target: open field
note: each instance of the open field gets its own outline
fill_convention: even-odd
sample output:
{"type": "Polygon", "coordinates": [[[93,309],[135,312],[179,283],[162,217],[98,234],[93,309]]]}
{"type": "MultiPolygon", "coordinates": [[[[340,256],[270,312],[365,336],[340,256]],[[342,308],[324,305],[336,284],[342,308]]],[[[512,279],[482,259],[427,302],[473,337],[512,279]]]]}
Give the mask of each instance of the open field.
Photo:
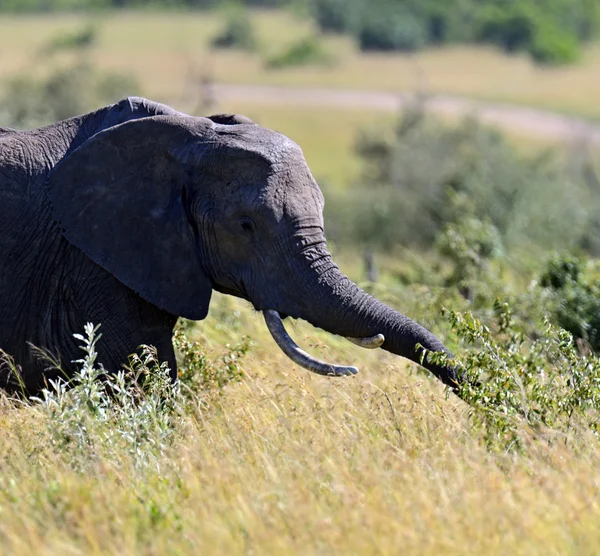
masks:
{"type": "Polygon", "coordinates": [[[597,442],[583,433],[562,438],[533,440],[522,455],[488,452],[468,423],[466,407],[454,397],[447,399],[439,385],[421,374],[407,373],[404,363],[386,354],[362,351],[341,339],[327,339],[328,349],[322,345],[326,335],[300,323],[291,329],[302,345],[335,360],[360,362],[362,373],[350,380],[325,380],[293,367],[273,346],[260,319],[241,302],[217,296],[212,313],[196,334],[212,358],[223,351],[223,342],[249,332],[256,343],[242,363],[247,377],[226,387],[223,394],[197,410],[193,401],[187,413],[177,421],[174,441],[149,465],[134,451],[111,451],[110,443],[95,439],[85,455],[71,453],[63,447],[78,443],[53,434],[47,414],[37,407],[12,408],[0,401],[0,552],[14,555],[43,554],[398,554],[595,554],[600,543],[598,466],[600,458],[597,442]]]}
{"type": "MultiPolygon", "coordinates": [[[[131,408],[130,422],[151,423],[137,438],[125,428],[97,425],[110,408],[96,408],[53,421],[53,407],[12,402],[0,395],[0,554],[28,555],[149,554],[245,554],[586,555],[600,552],[600,450],[596,433],[575,426],[551,429],[518,421],[522,447],[489,445],[471,417],[472,410],[427,374],[382,350],[366,351],[302,322],[286,322],[287,329],[302,348],[325,360],[360,367],[357,377],[337,380],[316,376],[295,366],[274,344],[261,317],[246,302],[214,293],[208,318],[185,329],[212,362],[247,335],[253,341],[249,352],[235,361],[245,374],[220,389],[183,393],[162,438],[158,433],[164,412],[148,415],[131,408]]],[[[142,85],[138,93],[192,112],[199,107],[198,81],[204,74],[221,83],[409,91],[417,89],[530,105],[600,119],[600,47],[592,47],[578,67],[542,71],[522,57],[507,58],[488,48],[457,48],[414,55],[360,55],[346,38],[324,38],[338,66],[267,71],[259,54],[210,52],[206,46],[221,24],[221,14],[147,13],[98,15],[99,41],[87,54],[99,67],[135,75],[142,85]]],[[[301,145],[316,179],[337,189],[358,178],[362,168],[352,150],[358,131],[366,126],[391,124],[394,114],[358,109],[276,105],[235,100],[215,109],[247,114],[263,125],[281,131],[301,145]]],[[[365,286],[380,299],[429,327],[457,354],[466,350],[439,311],[444,297],[459,295],[438,285],[402,284],[402,274],[436,273],[433,284],[442,284],[447,262],[432,253],[399,252],[378,258],[382,280],[365,286]]],[[[45,72],[70,59],[67,53],[48,59],[39,54],[52,38],[86,25],[86,17],[64,16],[0,18],[0,82],[17,71],[45,72]]],[[[288,14],[254,12],[263,52],[271,52],[312,31],[309,24],[288,14]]],[[[527,252],[527,271],[491,267],[490,277],[503,283],[495,292],[509,293],[511,280],[524,292],[547,255],[527,252]]],[[[364,278],[361,255],[331,246],[340,268],[359,284],[364,278]]],[[[539,150],[552,142],[509,135],[525,151],[539,150]]],[[[491,302],[481,312],[493,313],[491,302]]]]}
{"type": "MultiPolygon", "coordinates": [[[[138,75],[147,95],[172,102],[177,102],[191,73],[209,75],[215,82],[349,88],[394,91],[411,91],[418,90],[528,105],[596,118],[600,117],[600,109],[596,100],[600,95],[600,46],[591,46],[578,65],[552,69],[537,67],[524,57],[504,55],[488,47],[457,47],[440,50],[431,49],[414,55],[388,54],[362,55],[347,38],[324,37],[325,47],[336,59],[336,66],[312,66],[275,71],[266,69],[262,60],[289,43],[313,32],[309,22],[287,13],[271,12],[254,12],[253,17],[260,42],[260,53],[212,51],[207,46],[222,24],[223,15],[208,13],[125,13],[98,15],[99,42],[90,54],[101,66],[138,75]]],[[[42,51],[50,39],[67,31],[79,28],[89,20],[80,16],[58,15],[49,17],[29,16],[1,16],[0,21],[0,78],[31,64],[32,57],[42,51]]]]}
{"type": "MultiPolygon", "coordinates": [[[[338,61],[334,67],[303,67],[277,71],[266,70],[263,63],[264,56],[276,52],[290,42],[313,32],[310,22],[283,12],[256,12],[252,15],[260,42],[261,54],[210,50],[208,43],[221,27],[224,17],[222,13],[123,13],[98,15],[94,18],[75,15],[29,16],[0,16],[0,81],[28,68],[28,74],[43,73],[69,61],[70,55],[58,54],[49,58],[43,55],[53,39],[83,28],[92,20],[97,24],[98,42],[83,54],[101,68],[137,77],[141,89],[130,92],[169,103],[182,110],[194,113],[202,111],[203,90],[200,83],[204,75],[219,83],[239,84],[286,85],[300,87],[325,87],[396,92],[424,91],[528,104],[591,117],[600,116],[600,110],[595,100],[600,92],[600,50],[591,47],[580,65],[563,69],[546,70],[534,67],[526,58],[508,57],[487,48],[454,48],[441,51],[427,51],[414,56],[394,55],[361,55],[347,38],[325,37],[326,46],[338,61]]],[[[301,145],[314,174],[321,182],[334,187],[341,187],[360,178],[361,165],[352,151],[359,130],[377,125],[389,126],[395,117],[393,113],[348,106],[316,106],[246,100],[238,96],[233,100],[222,100],[209,110],[245,113],[263,125],[281,131],[301,145]]],[[[526,132],[504,127],[511,139],[530,151],[554,144],[552,137],[528,137],[526,132]]],[[[451,121],[456,118],[443,112],[442,118],[451,121]]]]}

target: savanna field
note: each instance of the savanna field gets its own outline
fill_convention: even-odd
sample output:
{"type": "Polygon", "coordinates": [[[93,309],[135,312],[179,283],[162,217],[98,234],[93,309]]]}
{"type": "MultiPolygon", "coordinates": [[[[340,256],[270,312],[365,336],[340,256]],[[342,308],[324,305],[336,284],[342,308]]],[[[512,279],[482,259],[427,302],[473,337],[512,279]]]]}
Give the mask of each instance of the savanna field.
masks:
{"type": "Polygon", "coordinates": [[[590,144],[551,144],[516,133],[505,136],[471,121],[433,121],[416,106],[402,114],[364,109],[270,105],[266,102],[207,103],[202,82],[402,91],[418,90],[523,105],[594,119],[600,117],[600,47],[591,41],[574,64],[542,67],[520,53],[508,55],[491,46],[455,45],[428,48],[412,53],[361,53],[348,35],[318,35],[322,61],[275,69],[267,64],[291,44],[316,33],[314,22],[291,10],[253,10],[248,13],[258,41],[252,50],[209,48],[229,17],[225,11],[142,11],[0,16],[0,125],[41,125],[61,113],[53,98],[84,112],[129,94],[142,95],[192,113],[239,112],[290,136],[300,145],[326,196],[326,232],[339,267],[376,297],[421,322],[444,340],[472,381],[459,399],[423,370],[381,350],[367,351],[300,321],[285,324],[298,344],[323,360],[360,367],[357,377],[327,380],[297,367],[274,345],[261,316],[248,303],[215,293],[207,320],[199,323],[180,321],[175,341],[180,361],[180,384],[173,390],[150,347],[130,363],[134,372],[148,377],[145,391],[131,385],[127,376],[117,376],[111,395],[95,380],[94,343],[103,329],[80,331],[82,371],[71,390],[59,389],[33,401],[0,397],[0,554],[597,554],[600,546],[600,444],[598,439],[600,408],[600,267],[596,261],[600,248],[600,155],[590,144]],[[376,275],[365,270],[365,252],[375,253],[376,275]]]}

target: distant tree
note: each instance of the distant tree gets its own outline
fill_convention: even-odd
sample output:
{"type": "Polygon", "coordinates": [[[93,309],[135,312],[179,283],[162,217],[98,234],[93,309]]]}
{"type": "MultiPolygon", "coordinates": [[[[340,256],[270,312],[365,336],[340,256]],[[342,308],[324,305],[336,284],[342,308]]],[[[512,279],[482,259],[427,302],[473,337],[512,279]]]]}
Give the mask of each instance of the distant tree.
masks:
{"type": "Polygon", "coordinates": [[[212,46],[219,48],[235,48],[243,50],[255,50],[257,41],[255,37],[253,25],[248,13],[246,9],[236,9],[229,14],[223,30],[212,40],[212,46]]]}
{"type": "MultiPolygon", "coordinates": [[[[431,45],[439,45],[454,42],[462,43],[483,42],[496,44],[508,52],[527,52],[539,63],[552,64],[567,63],[577,60],[584,43],[592,40],[600,34],[600,0],[237,0],[237,4],[248,7],[279,8],[293,5],[310,14],[319,28],[326,32],[346,33],[354,36],[362,50],[389,50],[412,51],[431,45]]],[[[103,8],[136,8],[148,6],[181,7],[192,9],[213,9],[235,0],[129,0],[0,0],[0,11],[19,12],[79,11],[103,8]]],[[[223,44],[234,41],[231,33],[223,38],[223,44]]],[[[239,27],[234,34],[241,36],[239,27]]]]}

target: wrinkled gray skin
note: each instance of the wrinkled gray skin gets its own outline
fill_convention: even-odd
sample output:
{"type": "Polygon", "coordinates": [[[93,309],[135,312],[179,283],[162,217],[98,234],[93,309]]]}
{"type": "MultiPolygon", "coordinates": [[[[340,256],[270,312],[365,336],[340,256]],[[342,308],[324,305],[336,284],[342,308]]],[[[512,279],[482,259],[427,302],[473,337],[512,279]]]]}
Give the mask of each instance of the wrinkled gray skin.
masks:
{"type": "MultiPolygon", "coordinates": [[[[297,145],[286,137],[238,116],[192,117],[145,99],[131,98],[91,113],[28,132],[0,129],[0,348],[14,357],[22,368],[26,389],[33,393],[58,372],[33,353],[30,343],[58,355],[66,371],[73,372],[72,360],[82,357],[72,332],[81,332],[86,322],[102,323],[103,340],[99,346],[99,361],[109,370],[119,369],[140,344],[154,344],[176,377],[176,364],[171,339],[177,316],[200,320],[207,315],[212,289],[249,300],[257,310],[274,309],[280,314],[303,319],[334,334],[357,337],[385,334],[384,349],[418,362],[417,343],[432,351],[447,351],[441,342],[422,326],[365,294],[337,269],[326,246],[323,225],[323,197],[297,145]]],[[[453,368],[424,364],[443,382],[454,387],[456,378],[453,368]]],[[[0,385],[9,388],[14,385],[5,366],[0,371],[0,385]]]]}

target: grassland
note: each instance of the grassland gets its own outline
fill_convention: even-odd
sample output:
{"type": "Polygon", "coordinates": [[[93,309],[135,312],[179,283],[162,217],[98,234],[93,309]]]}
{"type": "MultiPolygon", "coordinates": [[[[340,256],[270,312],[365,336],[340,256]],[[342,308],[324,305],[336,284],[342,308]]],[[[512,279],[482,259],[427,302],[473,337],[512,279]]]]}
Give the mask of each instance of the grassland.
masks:
{"type": "MultiPolygon", "coordinates": [[[[151,465],[140,465],[137,451],[111,452],[101,439],[90,443],[85,456],[70,454],[62,446],[78,439],[63,438],[59,444],[48,415],[37,405],[16,405],[0,397],[0,554],[432,554],[596,554],[600,545],[600,451],[596,437],[578,429],[564,435],[522,433],[529,441],[520,453],[489,450],[469,419],[469,409],[424,373],[383,351],[368,352],[300,322],[288,327],[298,343],[312,353],[332,361],[357,364],[362,372],[353,379],[335,381],[317,377],[295,367],[275,346],[259,316],[239,300],[215,294],[209,317],[190,332],[212,360],[247,334],[254,344],[242,363],[244,380],[227,385],[219,396],[193,399],[175,427],[175,438],[151,465]]],[[[361,56],[345,38],[325,38],[326,47],[338,57],[338,66],[269,71],[264,68],[261,54],[210,52],[206,45],[221,24],[220,14],[125,14],[101,16],[99,42],[88,54],[102,68],[136,74],[142,85],[141,94],[190,110],[198,104],[192,81],[203,73],[223,82],[404,90],[426,85],[430,90],[534,105],[595,117],[600,116],[600,49],[592,46],[579,66],[553,70],[536,69],[525,58],[507,58],[489,49],[456,48],[414,55],[361,56]]],[[[357,176],[361,167],[350,151],[358,128],[387,121],[390,115],[349,110],[296,109],[239,103],[219,109],[242,112],[293,137],[303,148],[315,176],[338,187],[357,176]]],[[[0,80],[24,68],[44,72],[68,57],[49,60],[39,54],[53,37],[82,27],[88,19],[77,16],[4,18],[0,18],[0,80]]],[[[452,347],[460,349],[452,335],[436,327],[437,309],[418,287],[399,289],[387,274],[376,295],[442,333],[452,347]]],[[[265,53],[312,31],[309,24],[286,14],[254,14],[265,53]]],[[[335,253],[344,271],[360,281],[362,271],[353,254],[335,253]]],[[[384,270],[403,264],[390,259],[383,264],[384,270]]]]}
{"type": "Polygon", "coordinates": [[[230,384],[206,406],[198,400],[176,424],[176,438],[152,464],[141,465],[135,450],[115,452],[93,435],[87,455],[73,455],[62,446],[78,442],[53,435],[47,413],[34,406],[16,408],[0,401],[0,552],[8,554],[351,554],[595,554],[600,543],[598,466],[600,458],[597,441],[583,432],[560,438],[533,438],[523,454],[488,451],[469,423],[467,408],[454,397],[447,398],[438,384],[423,375],[408,372],[403,362],[381,352],[365,352],[341,340],[327,337],[303,323],[292,327],[297,341],[332,360],[359,362],[362,373],[352,380],[327,380],[294,368],[273,346],[259,317],[238,301],[218,296],[210,316],[196,335],[212,358],[223,351],[223,342],[250,333],[255,344],[243,364],[246,374],[242,382],[230,384]]]}
{"type": "MultiPolygon", "coordinates": [[[[590,46],[579,64],[560,68],[541,68],[522,56],[507,56],[489,47],[458,47],[428,50],[414,55],[390,54],[361,55],[348,38],[323,37],[324,45],[336,61],[335,66],[310,66],[276,71],[265,68],[264,57],[281,50],[285,45],[314,32],[310,22],[288,13],[272,12],[252,12],[260,44],[258,53],[215,51],[208,47],[210,40],[220,29],[224,15],[219,13],[125,13],[98,15],[99,40],[91,55],[101,66],[137,75],[148,95],[174,102],[180,96],[191,71],[205,73],[218,82],[374,89],[393,91],[421,90],[536,106],[596,118],[600,117],[600,109],[596,100],[600,94],[600,46],[590,46]]],[[[89,20],[85,16],[48,16],[0,17],[0,78],[31,63],[32,57],[42,51],[52,37],[79,28],[89,20]]]]}
{"type": "MultiPolygon", "coordinates": [[[[276,71],[265,68],[264,59],[299,38],[314,33],[311,22],[289,13],[256,11],[251,13],[259,41],[259,52],[215,51],[208,45],[223,24],[225,13],[129,12],[96,15],[0,16],[0,82],[19,72],[46,73],[72,59],[70,54],[46,55],[52,40],[83,28],[92,21],[98,30],[96,43],[84,52],[84,56],[100,68],[136,77],[141,86],[131,93],[166,102],[185,111],[196,112],[201,109],[203,91],[199,83],[204,76],[221,83],[286,85],[304,87],[331,87],[401,91],[427,90],[433,93],[459,94],[477,98],[526,104],[597,118],[600,114],[596,99],[600,93],[600,50],[594,46],[587,51],[581,65],[559,69],[543,69],[533,66],[527,58],[508,57],[490,48],[454,48],[427,51],[414,55],[361,55],[347,37],[323,37],[326,49],[334,56],[335,66],[307,66],[276,71]]],[[[340,188],[360,176],[360,161],[353,155],[352,148],[359,130],[369,126],[386,126],[394,116],[390,113],[344,108],[281,106],[238,101],[218,104],[209,110],[246,113],[262,124],[285,133],[301,145],[314,174],[323,183],[340,188]]],[[[515,132],[510,135],[520,145],[529,150],[547,146],[548,142],[529,138],[515,132]]]]}

